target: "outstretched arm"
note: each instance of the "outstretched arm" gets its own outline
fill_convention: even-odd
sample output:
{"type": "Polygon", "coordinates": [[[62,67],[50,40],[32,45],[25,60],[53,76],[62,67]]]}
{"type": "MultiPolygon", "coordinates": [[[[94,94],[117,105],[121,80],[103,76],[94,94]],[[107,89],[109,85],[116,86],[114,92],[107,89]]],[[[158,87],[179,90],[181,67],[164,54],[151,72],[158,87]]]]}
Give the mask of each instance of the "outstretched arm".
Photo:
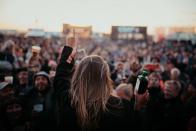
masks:
{"type": "Polygon", "coordinates": [[[57,67],[56,74],[54,79],[54,83],[55,93],[57,95],[61,94],[63,92],[67,92],[70,87],[70,82],[72,74],[74,63],[73,59],[72,61],[68,63],[67,61],[73,50],[72,48],[68,46],[64,46],[61,56],[59,63],[57,67]]]}
{"type": "Polygon", "coordinates": [[[75,33],[73,38],[71,38],[71,41],[68,41],[67,46],[64,46],[60,59],[59,63],[57,67],[56,74],[54,80],[54,84],[55,92],[56,96],[60,96],[60,94],[65,93],[67,94],[71,84],[71,80],[74,64],[74,57],[76,53],[76,51],[77,43],[75,37],[75,33]]]}

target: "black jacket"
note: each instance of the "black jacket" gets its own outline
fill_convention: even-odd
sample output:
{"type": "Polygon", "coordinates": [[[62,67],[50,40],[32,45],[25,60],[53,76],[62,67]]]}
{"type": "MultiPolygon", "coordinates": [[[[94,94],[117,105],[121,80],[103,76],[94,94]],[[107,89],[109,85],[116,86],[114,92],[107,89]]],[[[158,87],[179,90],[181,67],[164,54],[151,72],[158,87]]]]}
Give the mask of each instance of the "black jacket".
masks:
{"type": "Polygon", "coordinates": [[[56,126],[54,113],[54,109],[53,92],[53,88],[49,86],[50,87],[46,87],[49,88],[45,93],[41,95],[40,96],[38,92],[34,87],[31,91],[28,98],[28,106],[30,121],[30,131],[36,131],[51,130],[55,130],[56,126]]]}
{"type": "MultiPolygon", "coordinates": [[[[66,62],[67,58],[68,58],[72,51],[72,48],[65,46],[62,53],[61,57],[60,62],[57,67],[55,79],[54,77],[54,83],[56,98],[57,104],[56,102],[57,107],[56,109],[57,115],[58,121],[57,119],[58,126],[58,130],[82,130],[82,129],[77,122],[77,116],[74,107],[72,107],[70,103],[71,103],[70,97],[68,91],[70,87],[70,82],[72,75],[74,65],[74,61],[70,64],[66,62]]],[[[129,101],[111,96],[108,101],[107,106],[108,110],[109,111],[100,113],[98,117],[100,118],[99,124],[98,122],[99,127],[95,129],[90,129],[93,130],[125,130],[123,129],[130,130],[134,130],[135,127],[132,126],[134,126],[133,119],[134,118],[133,114],[133,110],[131,105],[129,101]]]]}

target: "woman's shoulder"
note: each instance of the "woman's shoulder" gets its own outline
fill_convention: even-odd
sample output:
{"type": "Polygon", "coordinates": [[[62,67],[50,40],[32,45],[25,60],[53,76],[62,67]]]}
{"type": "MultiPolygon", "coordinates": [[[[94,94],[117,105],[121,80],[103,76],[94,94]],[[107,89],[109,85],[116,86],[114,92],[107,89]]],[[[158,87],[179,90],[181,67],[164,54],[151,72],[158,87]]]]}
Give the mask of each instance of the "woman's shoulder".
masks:
{"type": "Polygon", "coordinates": [[[129,129],[129,128],[133,126],[131,126],[133,122],[132,123],[133,117],[133,109],[131,109],[131,102],[130,102],[127,100],[119,98],[120,97],[111,96],[108,101],[107,106],[107,110],[102,116],[100,122],[101,120],[101,128],[106,129],[120,129],[124,128],[129,129]]]}

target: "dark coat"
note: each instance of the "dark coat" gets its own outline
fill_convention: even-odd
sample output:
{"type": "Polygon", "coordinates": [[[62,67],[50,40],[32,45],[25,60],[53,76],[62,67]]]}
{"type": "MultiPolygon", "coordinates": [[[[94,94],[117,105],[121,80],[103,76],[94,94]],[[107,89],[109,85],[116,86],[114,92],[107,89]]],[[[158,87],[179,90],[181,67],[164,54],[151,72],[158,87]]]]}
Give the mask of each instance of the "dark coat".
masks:
{"type": "Polygon", "coordinates": [[[54,115],[54,104],[53,93],[53,89],[52,87],[48,87],[49,89],[41,95],[39,95],[38,91],[34,88],[30,93],[29,101],[28,106],[30,121],[30,131],[36,131],[51,130],[55,130],[56,127],[54,115]]]}
{"type": "Polygon", "coordinates": [[[185,131],[186,129],[185,113],[184,110],[182,103],[179,98],[175,98],[168,100],[165,99],[160,97],[160,99],[154,100],[149,101],[149,102],[145,108],[144,110],[140,111],[141,121],[142,125],[142,129],[146,131],[185,131]]]}
{"type": "MultiPolygon", "coordinates": [[[[54,84],[57,103],[56,104],[57,106],[58,130],[82,130],[82,129],[77,122],[77,116],[74,107],[71,106],[71,101],[68,90],[69,90],[70,86],[70,82],[72,75],[74,64],[73,60],[70,64],[66,62],[66,61],[72,51],[72,48],[65,46],[62,53],[61,57],[60,62],[57,67],[56,75],[54,80],[54,84]]],[[[108,101],[107,105],[108,111],[104,112],[100,112],[98,117],[100,118],[99,124],[98,122],[99,127],[95,129],[90,129],[93,130],[125,130],[123,129],[130,130],[134,130],[133,123],[133,110],[131,105],[129,101],[120,99],[120,98],[115,97],[111,96],[108,101]]]]}

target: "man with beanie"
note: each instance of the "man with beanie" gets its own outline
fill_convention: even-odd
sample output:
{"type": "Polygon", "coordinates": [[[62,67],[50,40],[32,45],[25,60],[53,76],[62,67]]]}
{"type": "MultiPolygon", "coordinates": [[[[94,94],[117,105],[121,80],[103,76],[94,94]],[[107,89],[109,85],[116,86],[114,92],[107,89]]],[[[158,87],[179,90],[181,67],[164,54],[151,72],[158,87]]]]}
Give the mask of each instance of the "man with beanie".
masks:
{"type": "Polygon", "coordinates": [[[35,131],[48,130],[54,129],[54,123],[53,106],[53,101],[52,97],[53,93],[53,89],[51,86],[49,76],[46,72],[42,71],[41,71],[36,74],[35,74],[34,78],[33,89],[30,94],[31,95],[30,102],[30,119],[31,117],[30,123],[30,127],[32,131],[37,130],[35,131]]]}

